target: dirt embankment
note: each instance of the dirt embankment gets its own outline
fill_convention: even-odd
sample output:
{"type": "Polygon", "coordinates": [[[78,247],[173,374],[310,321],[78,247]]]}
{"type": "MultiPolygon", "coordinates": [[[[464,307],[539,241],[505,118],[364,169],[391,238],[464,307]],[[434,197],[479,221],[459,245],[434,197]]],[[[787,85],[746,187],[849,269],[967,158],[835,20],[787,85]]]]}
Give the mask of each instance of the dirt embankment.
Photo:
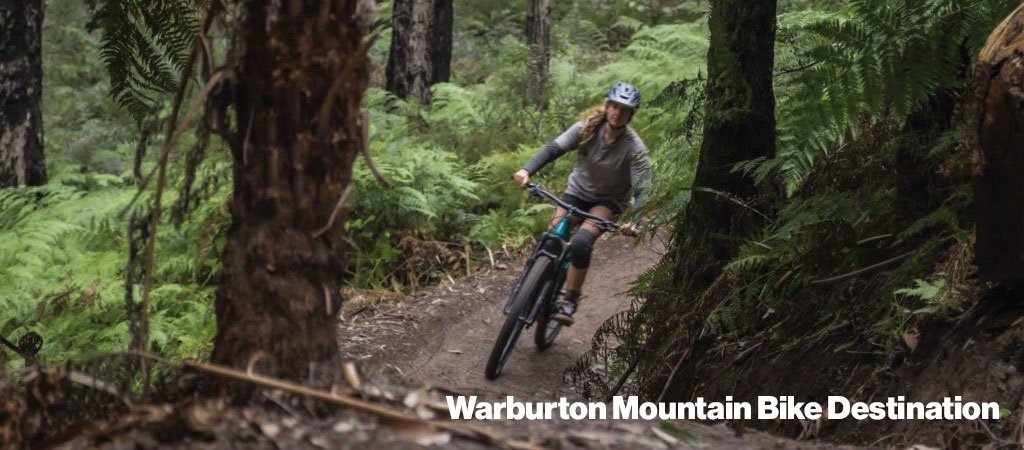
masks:
{"type": "Polygon", "coordinates": [[[680,369],[688,374],[685,388],[711,399],[733,394],[739,401],[753,401],[757,395],[795,395],[798,401],[824,402],[829,395],[843,395],[853,402],[885,402],[888,397],[904,396],[907,401],[940,402],[946,397],[962,396],[963,401],[996,402],[1007,416],[998,421],[964,420],[822,420],[811,424],[794,421],[752,421],[745,423],[754,428],[787,436],[903,449],[916,442],[939,448],[1024,448],[1024,300],[1024,289],[991,291],[972,309],[956,317],[934,320],[919,328],[916,346],[886,359],[865,344],[862,331],[842,321],[817,326],[819,332],[798,346],[776,341],[748,342],[746,348],[736,346],[698,347],[692,360],[680,369]]]}

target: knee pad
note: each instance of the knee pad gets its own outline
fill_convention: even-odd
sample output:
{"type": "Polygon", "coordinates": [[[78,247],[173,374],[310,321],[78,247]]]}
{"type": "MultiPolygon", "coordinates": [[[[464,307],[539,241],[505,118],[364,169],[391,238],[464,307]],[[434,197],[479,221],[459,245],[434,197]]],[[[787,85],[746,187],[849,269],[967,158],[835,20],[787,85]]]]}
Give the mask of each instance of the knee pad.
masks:
{"type": "Polygon", "coordinates": [[[574,235],[571,240],[571,249],[570,260],[573,266],[580,269],[589,268],[591,256],[593,249],[593,245],[597,237],[586,229],[580,229],[574,235]]]}

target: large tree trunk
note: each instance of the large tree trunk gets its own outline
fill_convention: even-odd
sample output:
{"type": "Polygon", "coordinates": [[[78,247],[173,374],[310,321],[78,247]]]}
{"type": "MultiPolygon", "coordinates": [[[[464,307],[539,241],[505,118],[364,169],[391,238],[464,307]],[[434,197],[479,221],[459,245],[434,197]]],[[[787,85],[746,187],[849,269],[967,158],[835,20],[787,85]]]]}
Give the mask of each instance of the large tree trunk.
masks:
{"type": "Polygon", "coordinates": [[[975,75],[975,83],[977,99],[973,129],[976,151],[974,177],[976,228],[976,262],[983,277],[987,280],[1001,282],[1015,282],[1024,279],[1024,77],[1024,4],[1008,16],[993,32],[980,53],[975,75]]]}
{"type": "Polygon", "coordinates": [[[430,99],[430,87],[434,84],[449,81],[452,45],[453,7],[452,0],[395,0],[392,19],[392,38],[386,72],[386,89],[402,99],[411,96],[423,103],[428,103],[430,99]]]}
{"type": "MultiPolygon", "coordinates": [[[[669,280],[662,280],[652,293],[632,326],[635,332],[645,333],[647,341],[638,356],[641,385],[652,397],[657,396],[666,383],[665,359],[677,360],[680,353],[687,353],[692,361],[699,350],[694,348],[704,321],[721,299],[721,293],[709,291],[725,264],[737,255],[739,244],[764,225],[764,193],[759,193],[752,177],[732,170],[736,163],[761,157],[772,158],[775,154],[775,105],[772,81],[776,11],[776,0],[719,0],[712,3],[709,20],[710,38],[706,108],[703,139],[691,199],[677,223],[667,256],[673,270],[669,280]]],[[[664,394],[666,400],[684,398],[691,393],[682,386],[688,379],[677,376],[664,394]]]]}
{"type": "Polygon", "coordinates": [[[212,361],[241,368],[251,361],[271,362],[269,373],[294,379],[303,378],[311,368],[323,368],[337,359],[336,319],[345,264],[345,247],[341,238],[345,211],[341,201],[351,180],[353,161],[364,141],[360,107],[367,77],[365,61],[367,46],[361,43],[366,21],[355,16],[357,0],[322,2],[318,0],[293,0],[286,2],[244,2],[244,30],[236,40],[244,52],[236,69],[236,81],[219,93],[216,100],[221,114],[233,109],[237,126],[229,140],[234,162],[233,176],[232,223],[224,251],[216,302],[217,326],[212,361]]]}
{"type": "Polygon", "coordinates": [[[41,107],[42,91],[42,70],[41,57],[43,6],[42,0],[0,0],[0,187],[27,185],[40,185],[47,181],[43,153],[43,133],[41,107]]]}
{"type": "Polygon", "coordinates": [[[763,157],[772,159],[775,155],[775,104],[772,81],[775,27],[776,1],[752,0],[722,0],[713,3],[709,23],[711,33],[708,60],[707,100],[702,144],[691,198],[676,230],[674,251],[679,263],[675,275],[677,284],[700,289],[707,287],[727,262],[735,256],[740,241],[757,225],[756,214],[735,202],[751,202],[758,193],[752,178],[732,169],[736,163],[763,157]]]}
{"type": "Polygon", "coordinates": [[[527,0],[527,18],[526,31],[527,43],[530,49],[530,57],[528,63],[528,80],[526,96],[527,103],[541,110],[547,109],[547,89],[550,55],[550,0],[527,0]]]}

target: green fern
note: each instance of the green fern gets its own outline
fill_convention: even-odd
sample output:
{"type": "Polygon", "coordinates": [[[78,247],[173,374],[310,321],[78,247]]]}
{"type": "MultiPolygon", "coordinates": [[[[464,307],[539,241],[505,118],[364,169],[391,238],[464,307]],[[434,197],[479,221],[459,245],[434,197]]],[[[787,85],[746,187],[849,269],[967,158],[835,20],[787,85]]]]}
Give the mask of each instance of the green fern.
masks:
{"type": "Polygon", "coordinates": [[[102,32],[101,56],[110,76],[110,92],[120,106],[126,109],[139,121],[157,111],[160,106],[161,96],[174,92],[198,29],[199,10],[203,4],[203,0],[86,0],[94,11],[91,25],[102,32]]]}
{"type": "Polygon", "coordinates": [[[868,124],[887,118],[899,122],[936,92],[957,86],[970,64],[964,55],[973,55],[994,25],[1016,6],[1016,1],[944,0],[856,0],[831,16],[817,21],[808,20],[814,15],[796,14],[780,18],[781,27],[794,35],[782,50],[783,66],[805,64],[804,68],[784,75],[776,82],[779,161],[772,162],[785,180],[791,194],[802,182],[818,159],[846,141],[848,136],[860,131],[866,118],[868,124]]]}

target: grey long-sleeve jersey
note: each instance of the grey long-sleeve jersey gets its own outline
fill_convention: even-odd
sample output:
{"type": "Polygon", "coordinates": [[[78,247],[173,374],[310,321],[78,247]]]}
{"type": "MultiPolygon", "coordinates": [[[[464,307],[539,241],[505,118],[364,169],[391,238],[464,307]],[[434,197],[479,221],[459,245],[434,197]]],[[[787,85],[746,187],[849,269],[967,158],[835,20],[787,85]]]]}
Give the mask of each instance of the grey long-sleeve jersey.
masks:
{"type": "Polygon", "coordinates": [[[631,192],[635,196],[634,206],[639,207],[645,202],[652,175],[646,147],[636,132],[630,127],[617,139],[609,144],[604,143],[603,134],[607,123],[603,124],[587,145],[579,146],[584,125],[581,121],[573,125],[553,141],[542,148],[523,168],[532,175],[549,163],[571,150],[577,149],[577,159],[573,170],[569,177],[566,193],[576,196],[588,202],[596,202],[608,200],[616,202],[624,209],[628,206],[631,192]]]}

